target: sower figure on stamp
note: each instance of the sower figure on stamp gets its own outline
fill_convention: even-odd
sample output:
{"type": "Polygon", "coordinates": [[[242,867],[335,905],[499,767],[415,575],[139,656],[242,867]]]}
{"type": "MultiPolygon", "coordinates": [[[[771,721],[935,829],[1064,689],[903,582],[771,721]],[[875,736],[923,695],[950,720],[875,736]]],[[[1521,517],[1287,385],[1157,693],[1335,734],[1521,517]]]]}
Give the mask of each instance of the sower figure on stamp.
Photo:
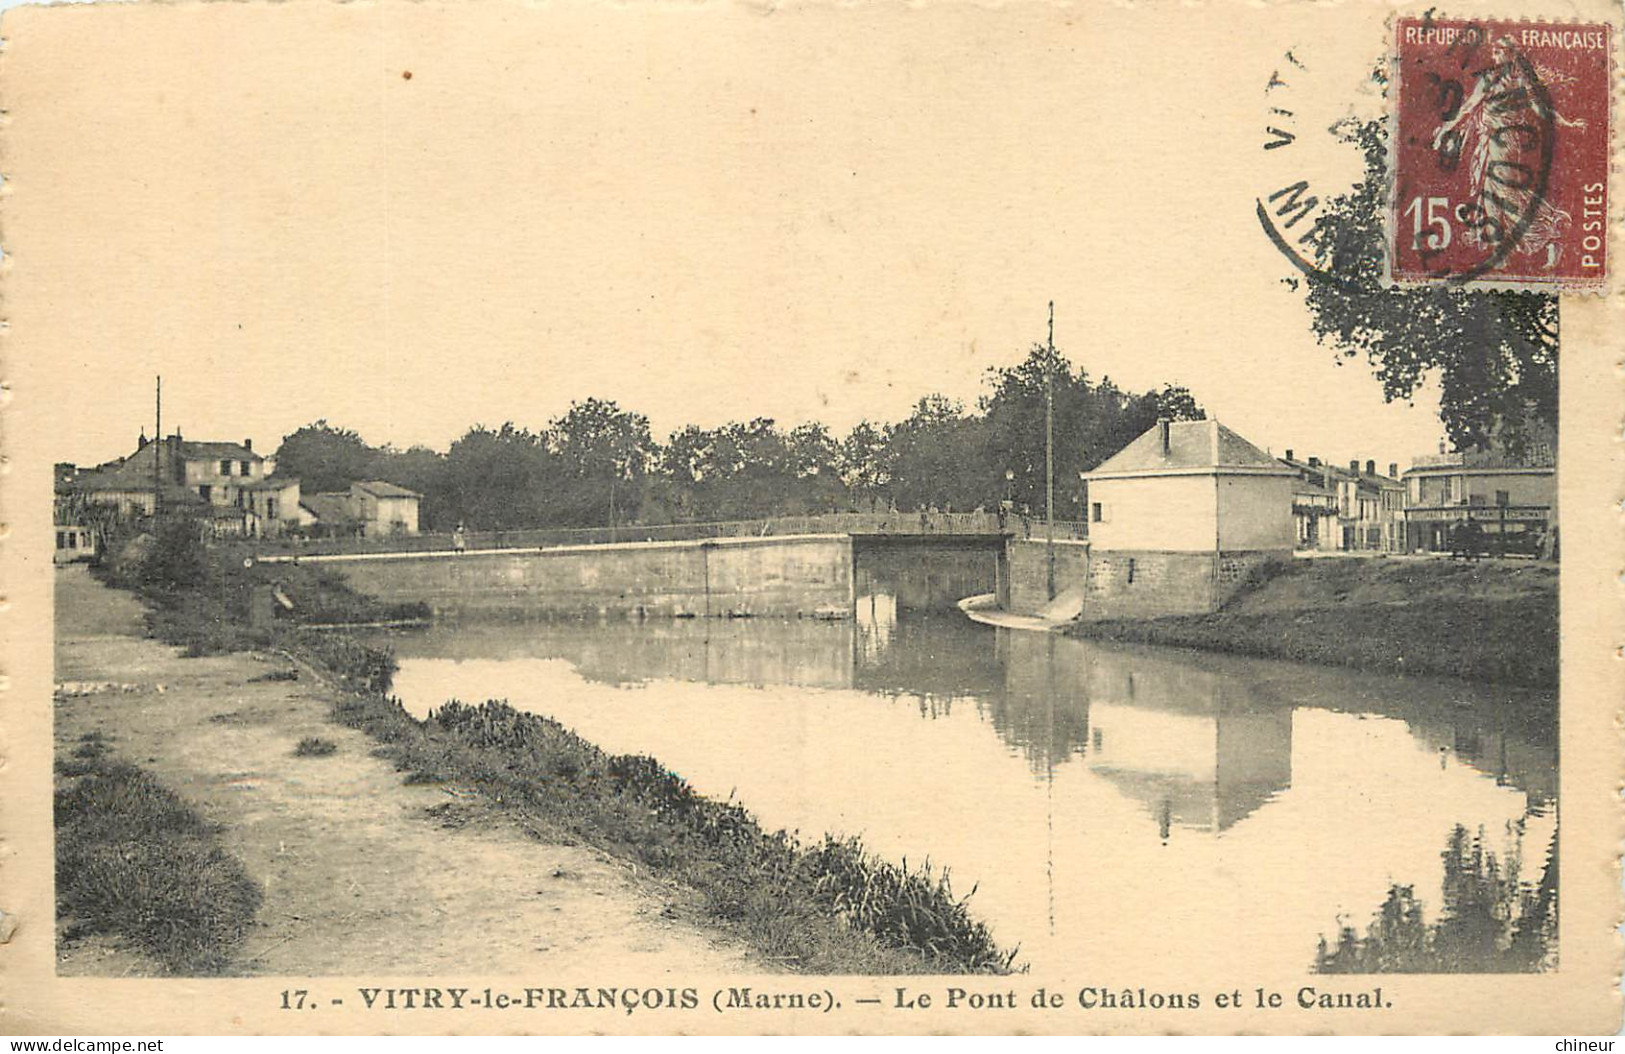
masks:
{"type": "Polygon", "coordinates": [[[1502,239],[1514,236],[1520,223],[1526,227],[1510,251],[1529,256],[1547,254],[1553,267],[1562,253],[1562,238],[1572,218],[1567,211],[1553,204],[1537,185],[1541,131],[1512,117],[1523,107],[1532,107],[1560,127],[1585,128],[1584,119],[1567,120],[1550,100],[1552,87],[1574,83],[1575,78],[1517,55],[1509,38],[1501,37],[1490,46],[1494,64],[1479,73],[1472,88],[1452,117],[1442,123],[1433,136],[1433,147],[1447,156],[1468,153],[1472,203],[1459,208],[1480,213],[1475,222],[1458,212],[1458,218],[1468,222],[1465,240],[1495,250],[1502,239]]]}

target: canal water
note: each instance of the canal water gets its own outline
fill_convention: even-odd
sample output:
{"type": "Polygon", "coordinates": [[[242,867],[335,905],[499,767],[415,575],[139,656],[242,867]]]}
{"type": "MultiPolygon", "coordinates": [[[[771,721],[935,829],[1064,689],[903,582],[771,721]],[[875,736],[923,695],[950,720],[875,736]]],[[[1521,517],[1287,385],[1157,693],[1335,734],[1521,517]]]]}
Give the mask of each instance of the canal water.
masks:
{"type": "Polygon", "coordinates": [[[582,623],[460,623],[386,638],[401,662],[394,691],[418,717],[445,701],[499,699],[558,720],[610,752],[651,754],[707,795],[743,802],[768,829],[860,835],[871,850],[897,860],[945,866],[999,941],[1037,971],[1083,961],[1110,978],[1113,966],[1162,949],[1171,978],[1190,957],[1230,956],[1254,970],[1300,971],[1313,965],[1318,941],[1347,924],[1363,931],[1394,885],[1411,886],[1429,924],[1438,920],[1445,898],[1444,849],[1459,824],[1533,885],[1541,876],[1556,827],[1556,744],[1550,718],[1520,721],[1508,715],[1553,712],[1551,697],[1455,681],[1391,678],[1321,667],[1154,648],[1116,646],[975,624],[958,615],[902,616],[885,596],[862,598],[854,622],[719,620],[582,623]]]}

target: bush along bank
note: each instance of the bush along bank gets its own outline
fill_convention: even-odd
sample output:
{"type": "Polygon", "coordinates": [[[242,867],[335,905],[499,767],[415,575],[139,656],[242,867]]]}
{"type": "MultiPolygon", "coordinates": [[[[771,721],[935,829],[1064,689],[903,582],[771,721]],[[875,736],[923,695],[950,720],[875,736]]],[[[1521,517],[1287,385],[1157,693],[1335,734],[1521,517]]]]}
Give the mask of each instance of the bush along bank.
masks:
{"type": "Polygon", "coordinates": [[[867,853],[858,840],[831,838],[809,847],[784,831],[768,833],[740,804],[708,800],[649,756],[610,755],[560,724],[493,700],[476,707],[450,701],[419,722],[377,683],[376,672],[388,656],[350,641],[343,654],[329,642],[324,658],[307,653],[350,688],[334,711],[338,721],[371,734],[411,782],[464,782],[532,829],[556,832],[641,865],[700,893],[705,917],[745,939],[763,958],[791,969],[822,973],[1009,972],[1017,952],[999,948],[987,927],[970,916],[966,897],[955,896],[946,871],[892,864],[867,853]]]}
{"type": "Polygon", "coordinates": [[[64,941],[94,933],[112,935],[129,943],[171,976],[198,976],[220,974],[230,962],[262,900],[262,889],[218,842],[218,831],[180,798],[139,767],[110,758],[105,742],[94,732],[57,766],[58,783],[55,798],[57,900],[64,941]]]}
{"type": "Polygon", "coordinates": [[[190,657],[270,647],[288,632],[305,625],[335,625],[425,620],[431,612],[425,603],[385,604],[352,590],[340,576],[324,568],[287,563],[267,564],[242,559],[247,550],[204,547],[199,524],[190,518],[177,516],[163,521],[147,533],[112,539],[106,549],[112,554],[96,568],[107,584],[134,591],[148,603],[148,631],[156,638],[184,648],[190,657]],[[254,592],[274,589],[290,606],[275,604],[271,621],[253,626],[249,613],[254,592]]]}

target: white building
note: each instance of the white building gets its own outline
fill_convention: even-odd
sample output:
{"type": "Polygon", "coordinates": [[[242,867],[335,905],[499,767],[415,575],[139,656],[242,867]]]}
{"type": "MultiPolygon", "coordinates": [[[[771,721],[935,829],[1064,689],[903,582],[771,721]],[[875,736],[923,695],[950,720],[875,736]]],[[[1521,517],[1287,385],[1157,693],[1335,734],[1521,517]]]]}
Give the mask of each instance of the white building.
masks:
{"type": "Polygon", "coordinates": [[[1136,617],[1215,610],[1260,563],[1290,557],[1296,540],[1291,508],[1297,473],[1215,420],[1172,422],[1163,420],[1087,475],[1090,549],[1085,617],[1136,617]]]}
{"type": "Polygon", "coordinates": [[[419,530],[419,509],[421,497],[418,493],[391,483],[380,481],[353,482],[350,491],[351,514],[358,521],[365,536],[370,539],[395,535],[416,535],[419,530]]]}

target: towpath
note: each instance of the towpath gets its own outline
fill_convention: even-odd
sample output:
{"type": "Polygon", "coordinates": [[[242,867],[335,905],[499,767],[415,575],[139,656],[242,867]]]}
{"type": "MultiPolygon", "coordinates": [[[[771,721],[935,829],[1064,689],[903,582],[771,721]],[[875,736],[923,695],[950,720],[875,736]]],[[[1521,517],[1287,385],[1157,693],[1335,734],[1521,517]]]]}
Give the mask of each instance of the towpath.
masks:
{"type": "MultiPolygon", "coordinates": [[[[256,679],[289,665],[282,659],[244,654],[192,659],[143,635],[141,606],[129,594],[102,586],[78,566],[56,572],[56,735],[59,757],[92,730],[109,737],[114,754],[144,767],[222,828],[223,844],[265,888],[265,900],[231,972],[244,975],[540,976],[568,971],[653,979],[667,973],[698,974],[763,970],[744,949],[693,922],[692,893],[659,885],[588,849],[547,843],[517,829],[466,791],[434,785],[407,785],[365,734],[329,722],[332,689],[303,675],[298,681],[256,679]],[[327,757],[294,757],[295,744],[308,735],[332,740],[338,751],[327,757]]],[[[72,941],[61,953],[59,972],[66,975],[142,975],[152,967],[114,941],[72,941]]]]}

